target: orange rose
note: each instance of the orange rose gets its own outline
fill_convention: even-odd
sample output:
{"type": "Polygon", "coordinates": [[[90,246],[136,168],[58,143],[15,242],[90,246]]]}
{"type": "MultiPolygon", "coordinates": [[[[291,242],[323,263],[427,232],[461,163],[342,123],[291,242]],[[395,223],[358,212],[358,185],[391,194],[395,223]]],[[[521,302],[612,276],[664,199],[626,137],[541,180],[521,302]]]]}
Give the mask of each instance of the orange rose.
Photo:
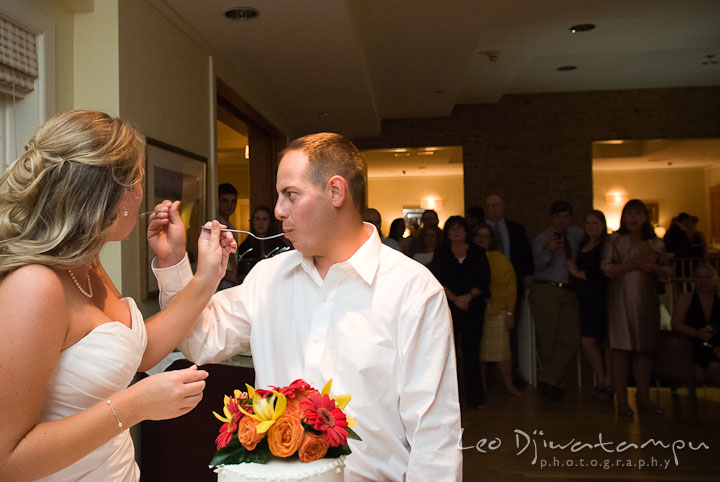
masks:
{"type": "Polygon", "coordinates": [[[302,419],[305,410],[301,407],[300,402],[297,398],[294,399],[287,399],[287,403],[284,414],[288,415],[302,419]]]}
{"type": "Polygon", "coordinates": [[[304,434],[304,437],[298,451],[298,456],[301,461],[306,463],[323,458],[326,455],[329,445],[324,439],[322,435],[318,435],[309,432],[304,434]]]}
{"type": "Polygon", "coordinates": [[[246,449],[250,451],[254,450],[258,443],[263,439],[264,433],[258,434],[256,428],[259,423],[258,421],[245,415],[238,424],[238,438],[240,442],[246,449]]]}
{"type": "Polygon", "coordinates": [[[286,414],[283,414],[270,428],[267,433],[268,446],[272,454],[278,457],[288,457],[294,454],[302,442],[304,431],[302,424],[299,417],[286,414]]]}

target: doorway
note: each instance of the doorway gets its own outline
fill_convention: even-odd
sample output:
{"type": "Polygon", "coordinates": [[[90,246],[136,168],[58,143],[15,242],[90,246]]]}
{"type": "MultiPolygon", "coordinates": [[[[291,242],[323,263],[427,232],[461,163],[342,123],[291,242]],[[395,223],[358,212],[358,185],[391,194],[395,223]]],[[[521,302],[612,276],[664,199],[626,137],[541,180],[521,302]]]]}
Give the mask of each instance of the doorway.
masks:
{"type": "Polygon", "coordinates": [[[464,215],[464,179],[462,146],[431,147],[411,148],[403,147],[387,149],[376,149],[361,151],[367,166],[367,194],[368,206],[376,209],[381,213],[383,233],[388,233],[390,225],[394,219],[405,218],[406,226],[425,209],[434,209],[438,214],[441,227],[446,219],[453,215],[464,215]]]}

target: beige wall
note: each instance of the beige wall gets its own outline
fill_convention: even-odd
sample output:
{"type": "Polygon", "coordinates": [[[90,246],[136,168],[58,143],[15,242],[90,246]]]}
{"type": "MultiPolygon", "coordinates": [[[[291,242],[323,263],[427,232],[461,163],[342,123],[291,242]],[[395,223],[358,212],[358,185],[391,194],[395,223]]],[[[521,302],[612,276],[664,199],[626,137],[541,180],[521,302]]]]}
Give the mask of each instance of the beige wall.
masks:
{"type": "Polygon", "coordinates": [[[118,0],[95,1],[95,7],[93,12],[75,14],[75,21],[73,41],[74,49],[74,107],[79,108],[103,111],[116,116],[120,114],[119,95],[118,18],[118,0]]]}
{"type": "Polygon", "coordinates": [[[209,56],[151,5],[142,0],[122,0],[119,7],[119,80],[120,114],[123,119],[131,121],[146,135],[205,157],[210,158],[210,103],[209,56]]]}
{"type": "Polygon", "coordinates": [[[443,199],[443,206],[435,209],[438,213],[441,227],[448,217],[454,215],[464,215],[464,192],[462,176],[449,176],[447,177],[414,177],[392,178],[372,178],[368,180],[368,206],[376,209],[381,213],[383,234],[387,235],[392,221],[397,218],[403,217],[403,207],[420,207],[422,198],[427,197],[443,199]]]}
{"type": "MultiPolygon", "coordinates": [[[[636,198],[646,201],[659,201],[659,225],[668,228],[673,216],[683,211],[699,217],[699,229],[707,233],[709,229],[709,211],[707,207],[707,195],[705,169],[695,169],[620,171],[593,171],[593,206],[605,213],[610,229],[617,229],[623,205],[608,205],[605,200],[605,194],[614,191],[620,191],[628,194],[629,199],[636,198]]],[[[578,223],[582,214],[578,213],[578,223]]]]}

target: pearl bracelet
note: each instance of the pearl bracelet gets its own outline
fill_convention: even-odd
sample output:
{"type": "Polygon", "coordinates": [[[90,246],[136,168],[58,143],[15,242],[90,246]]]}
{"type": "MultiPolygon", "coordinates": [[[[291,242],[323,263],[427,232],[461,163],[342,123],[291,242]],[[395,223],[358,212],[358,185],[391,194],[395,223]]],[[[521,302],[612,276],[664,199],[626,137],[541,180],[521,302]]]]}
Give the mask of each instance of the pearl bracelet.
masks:
{"type": "Polygon", "coordinates": [[[123,425],[119,418],[118,412],[113,408],[112,403],[110,399],[106,399],[106,402],[108,406],[109,406],[116,421],[119,429],[122,433],[123,427],[123,425]]]}

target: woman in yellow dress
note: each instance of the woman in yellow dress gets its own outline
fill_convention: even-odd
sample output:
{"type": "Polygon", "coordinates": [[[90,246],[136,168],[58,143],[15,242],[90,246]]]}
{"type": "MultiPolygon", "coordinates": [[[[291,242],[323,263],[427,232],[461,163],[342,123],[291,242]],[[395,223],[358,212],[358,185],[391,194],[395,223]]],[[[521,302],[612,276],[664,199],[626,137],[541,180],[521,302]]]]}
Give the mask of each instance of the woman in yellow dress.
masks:
{"type": "Polygon", "coordinates": [[[490,362],[495,362],[501,374],[507,391],[514,396],[521,396],[521,392],[514,386],[512,379],[512,357],[510,347],[509,331],[514,327],[514,310],[517,294],[516,276],[510,260],[502,253],[495,249],[495,241],[490,227],[483,222],[473,229],[472,240],[481,247],[485,248],[491,271],[490,290],[491,297],[487,300],[487,304],[480,351],[480,359],[482,363],[483,379],[485,378],[486,364],[490,362]]]}

